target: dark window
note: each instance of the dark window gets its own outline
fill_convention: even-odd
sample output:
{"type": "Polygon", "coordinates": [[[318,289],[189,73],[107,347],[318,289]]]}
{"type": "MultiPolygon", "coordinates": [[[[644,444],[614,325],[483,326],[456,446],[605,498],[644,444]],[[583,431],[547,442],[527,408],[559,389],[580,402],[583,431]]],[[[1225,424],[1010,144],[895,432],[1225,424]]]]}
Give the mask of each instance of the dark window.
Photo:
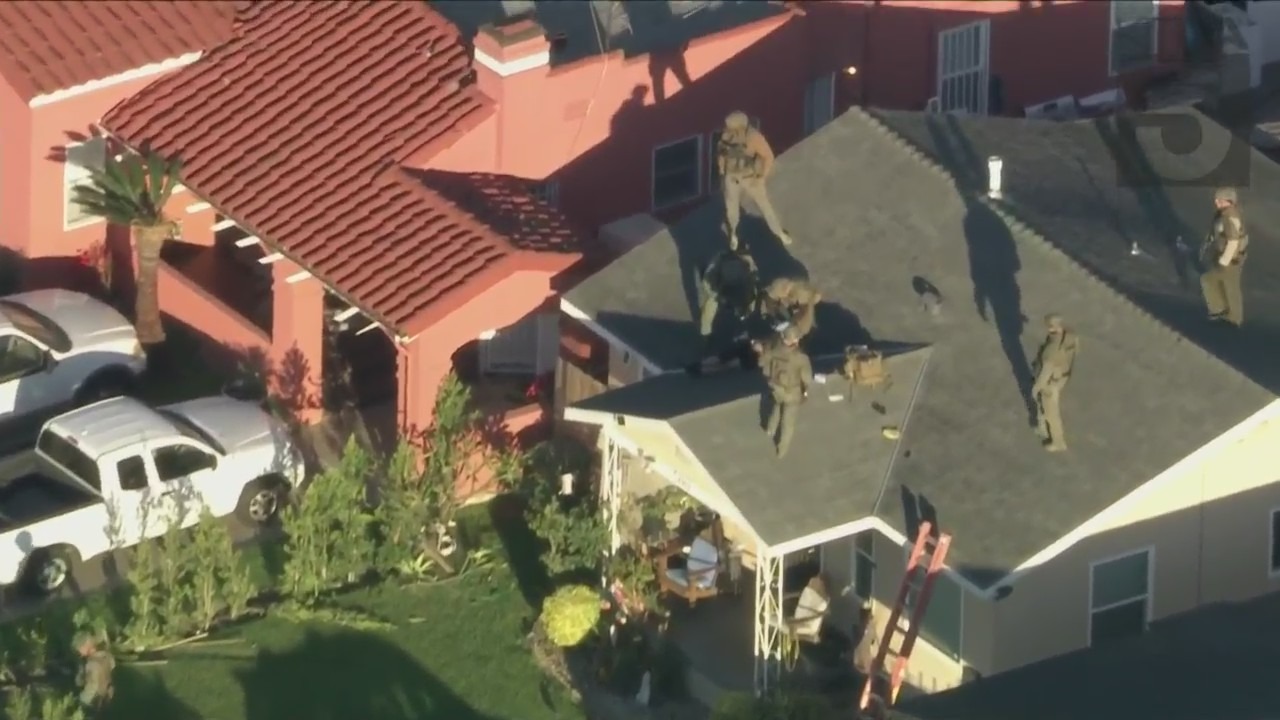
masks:
{"type": "Polygon", "coordinates": [[[874,540],[873,531],[867,530],[855,536],[854,545],[854,592],[860,599],[867,600],[872,599],[875,566],[874,559],[874,540]]]}
{"type": "Polygon", "coordinates": [[[38,372],[45,366],[45,355],[43,350],[22,336],[16,335],[0,336],[0,382],[10,382],[38,372]]]}
{"type": "Polygon", "coordinates": [[[141,490],[147,488],[148,480],[144,459],[140,456],[132,456],[119,461],[117,465],[117,470],[120,486],[124,490],[141,490]]]}
{"type": "Polygon", "coordinates": [[[203,470],[216,468],[216,457],[190,446],[182,445],[175,445],[154,450],[153,457],[158,478],[164,482],[180,479],[203,470]]]}
{"type": "Polygon", "coordinates": [[[701,136],[697,136],[655,148],[652,157],[652,204],[655,209],[667,208],[696,198],[700,193],[701,157],[701,136]]]}
{"type": "Polygon", "coordinates": [[[1116,0],[1111,3],[1110,61],[1112,74],[1118,74],[1152,65],[1156,61],[1158,8],[1154,0],[1116,0]]]}
{"type": "Polygon", "coordinates": [[[940,650],[957,659],[961,657],[961,646],[963,607],[962,589],[955,579],[943,573],[939,573],[935,578],[931,595],[920,630],[919,635],[940,650]]]}
{"type": "Polygon", "coordinates": [[[10,300],[0,300],[0,312],[19,330],[37,341],[59,352],[65,352],[71,350],[71,342],[64,330],[50,319],[26,306],[10,300]]]}
{"type": "Polygon", "coordinates": [[[1145,631],[1148,619],[1150,564],[1150,554],[1146,550],[1093,565],[1091,570],[1090,643],[1095,644],[1141,634],[1145,631]]]}
{"type": "Polygon", "coordinates": [[[1280,510],[1273,510],[1271,514],[1270,535],[1271,548],[1270,557],[1270,567],[1273,572],[1280,572],[1280,510]]]}
{"type": "Polygon", "coordinates": [[[101,492],[101,481],[97,463],[70,441],[53,432],[45,431],[40,434],[37,446],[38,450],[49,460],[57,464],[60,468],[84,482],[96,491],[101,492]]]}

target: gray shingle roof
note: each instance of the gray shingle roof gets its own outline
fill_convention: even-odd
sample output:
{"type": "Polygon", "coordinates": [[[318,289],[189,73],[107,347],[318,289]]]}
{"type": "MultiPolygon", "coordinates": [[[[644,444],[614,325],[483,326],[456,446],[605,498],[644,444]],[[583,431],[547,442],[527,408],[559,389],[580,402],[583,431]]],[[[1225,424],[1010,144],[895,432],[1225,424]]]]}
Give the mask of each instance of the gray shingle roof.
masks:
{"type": "MultiPolygon", "coordinates": [[[[771,196],[795,242],[790,256],[774,241],[756,216],[745,214],[739,235],[750,244],[766,280],[800,264],[825,294],[809,349],[813,355],[838,351],[857,334],[932,345],[928,374],[878,514],[903,531],[921,505],[955,536],[950,563],[980,586],[989,586],[1025,559],[1275,399],[1268,391],[1135,306],[1005,211],[995,212],[880,121],[854,109],[781,156],[770,184],[771,196]],[[1043,335],[1040,317],[1061,312],[1081,337],[1081,353],[1063,402],[1070,453],[1045,454],[1031,429],[1021,392],[1028,381],[1026,365],[1043,335]],[[914,287],[920,278],[932,283],[943,296],[941,315],[926,313],[914,287]]],[[[695,355],[696,329],[691,321],[693,274],[722,244],[720,203],[710,202],[568,293],[567,299],[648,359],[666,368],[680,368],[695,355]]],[[[1020,214],[1041,170],[1066,188],[1072,164],[1016,160],[1017,126],[1025,125],[1056,145],[1070,146],[1082,126],[988,119],[1000,125],[993,137],[1010,137],[1011,147],[985,146],[976,155],[1003,154],[1011,209],[1020,214]]],[[[1265,232],[1254,232],[1249,277],[1265,273],[1280,249],[1265,232]]],[[[1096,234],[1091,214],[1107,212],[1085,202],[1099,193],[1080,188],[1061,204],[1096,234]]],[[[1199,301],[1197,290],[1134,295],[1144,306],[1157,296],[1191,314],[1199,301]]],[[[1111,264],[1116,277],[1159,275],[1151,264],[1111,264]]],[[[928,128],[930,120],[921,114],[891,113],[886,122],[928,128]]],[[[1273,327],[1253,309],[1243,333],[1270,332],[1273,327]]],[[[1079,241],[1068,217],[1054,224],[1067,244],[1079,241]]],[[[1274,178],[1275,167],[1255,158],[1255,176],[1274,178]]],[[[1077,172],[1076,183],[1089,189],[1102,183],[1077,172]]],[[[792,467],[796,484],[808,474],[799,458],[792,467]]],[[[1218,337],[1213,349],[1228,352],[1232,337],[1218,337]]],[[[1116,188],[1114,180],[1107,191],[1112,198],[1133,191],[1116,188]]],[[[1203,332],[1192,336],[1207,345],[1216,338],[1203,332]]]]}
{"type": "Polygon", "coordinates": [[[931,352],[925,347],[886,357],[886,367],[893,380],[878,388],[849,388],[848,382],[835,376],[837,360],[815,361],[815,373],[829,375],[826,382],[815,385],[797,417],[797,433],[786,458],[778,459],[763,429],[765,382],[759,370],[731,370],[697,378],[681,373],[669,373],[579,402],[578,408],[667,421],[764,542],[773,546],[872,515],[899,444],[882,436],[884,427],[903,428],[931,352]]]}

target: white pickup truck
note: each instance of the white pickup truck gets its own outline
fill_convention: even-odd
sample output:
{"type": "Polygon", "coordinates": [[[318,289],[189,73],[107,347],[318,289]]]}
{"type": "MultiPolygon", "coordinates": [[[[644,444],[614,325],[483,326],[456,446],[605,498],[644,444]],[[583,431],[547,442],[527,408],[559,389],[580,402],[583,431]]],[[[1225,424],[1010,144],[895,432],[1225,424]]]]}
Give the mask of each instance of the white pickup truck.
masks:
{"type": "Polygon", "coordinates": [[[131,323],[112,307],[87,295],[64,290],[40,290],[0,298],[0,433],[0,444],[9,439],[32,440],[30,432],[38,428],[40,422],[73,404],[78,405],[121,394],[132,386],[134,379],[146,369],[146,356],[131,323]],[[17,438],[16,426],[30,427],[24,438],[17,438]]]}
{"type": "Polygon", "coordinates": [[[44,425],[33,449],[0,459],[0,585],[20,584],[40,596],[55,593],[69,580],[80,561],[159,536],[175,523],[188,527],[198,522],[205,507],[218,517],[235,513],[251,523],[264,524],[273,520],[290,490],[302,482],[306,468],[284,425],[254,403],[218,396],[153,408],[129,397],[104,400],[55,417],[44,425]]]}

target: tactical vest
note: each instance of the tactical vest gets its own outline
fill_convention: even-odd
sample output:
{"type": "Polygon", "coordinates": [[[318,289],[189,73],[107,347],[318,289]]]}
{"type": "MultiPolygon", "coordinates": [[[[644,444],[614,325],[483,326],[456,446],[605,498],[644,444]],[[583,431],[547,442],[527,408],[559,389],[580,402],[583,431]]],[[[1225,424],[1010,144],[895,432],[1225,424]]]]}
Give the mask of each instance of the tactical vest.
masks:
{"type": "Polygon", "coordinates": [[[1212,232],[1212,244],[1215,262],[1225,251],[1228,240],[1226,233],[1226,226],[1229,218],[1233,216],[1239,219],[1243,233],[1239,239],[1239,246],[1230,264],[1234,266],[1242,264],[1245,259],[1249,242],[1247,228],[1244,224],[1244,219],[1238,208],[1230,207],[1219,211],[1215,215],[1212,232]]]}
{"type": "Polygon", "coordinates": [[[798,385],[795,378],[792,353],[797,351],[790,351],[775,347],[770,353],[765,370],[767,381],[771,388],[792,389],[798,385]]]}
{"type": "Polygon", "coordinates": [[[755,174],[755,155],[748,149],[746,133],[740,136],[726,136],[721,139],[722,149],[725,159],[725,175],[743,176],[755,174]]]}
{"type": "Polygon", "coordinates": [[[854,346],[846,349],[843,373],[847,379],[860,386],[876,386],[888,379],[883,363],[883,355],[879,352],[863,347],[854,346]]]}

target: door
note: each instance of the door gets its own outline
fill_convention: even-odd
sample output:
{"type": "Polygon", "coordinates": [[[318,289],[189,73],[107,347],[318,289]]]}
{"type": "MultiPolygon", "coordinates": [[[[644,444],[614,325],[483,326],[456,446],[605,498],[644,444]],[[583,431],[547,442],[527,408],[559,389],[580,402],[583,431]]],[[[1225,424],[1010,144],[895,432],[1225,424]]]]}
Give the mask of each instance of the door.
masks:
{"type": "Polygon", "coordinates": [[[834,117],[835,95],[835,74],[831,73],[811,81],[806,88],[804,111],[804,132],[806,136],[816,131],[831,121],[834,117]]]}
{"type": "Polygon", "coordinates": [[[107,503],[108,520],[107,535],[113,549],[132,546],[144,539],[158,537],[164,533],[168,524],[166,508],[162,506],[159,485],[153,485],[152,476],[142,455],[132,455],[115,462],[118,491],[113,493],[107,503]]]}
{"type": "Polygon", "coordinates": [[[941,112],[952,112],[984,115],[988,113],[990,24],[987,19],[939,32],[937,103],[941,112]]]}
{"type": "Polygon", "coordinates": [[[163,509],[163,520],[168,527],[175,523],[182,527],[190,527],[198,522],[205,503],[201,490],[208,487],[217,466],[217,457],[204,449],[187,443],[174,442],[152,448],[152,459],[161,499],[160,505],[163,509]]]}
{"type": "Polygon", "coordinates": [[[0,420],[10,419],[60,402],[61,393],[54,392],[55,388],[46,369],[47,355],[43,348],[24,336],[16,333],[0,336],[0,420]]]}

